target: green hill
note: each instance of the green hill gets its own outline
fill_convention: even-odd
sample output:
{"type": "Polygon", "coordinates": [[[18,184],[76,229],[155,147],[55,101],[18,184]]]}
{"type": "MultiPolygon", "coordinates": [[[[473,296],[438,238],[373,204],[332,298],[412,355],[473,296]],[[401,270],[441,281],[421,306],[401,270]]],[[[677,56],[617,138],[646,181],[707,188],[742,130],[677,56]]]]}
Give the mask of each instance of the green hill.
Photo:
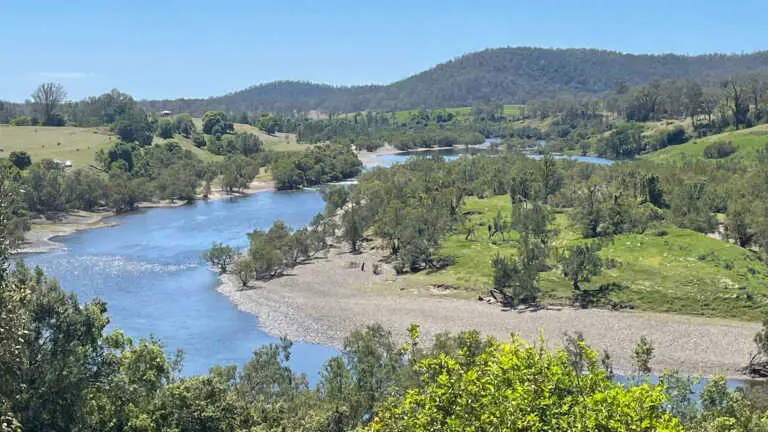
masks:
{"type": "Polygon", "coordinates": [[[537,99],[548,99],[563,95],[585,96],[598,95],[614,88],[620,81],[632,85],[644,84],[655,78],[672,79],[689,77],[704,81],[716,79],[743,72],[768,69],[768,51],[742,55],[715,54],[691,56],[669,54],[659,55],[638,55],[594,49],[552,49],[521,47],[486,50],[467,54],[400,81],[381,86],[337,87],[306,82],[280,81],[257,85],[227,95],[205,99],[187,99],[144,101],[139,104],[154,111],[166,109],[200,115],[207,110],[293,112],[355,112],[367,109],[393,111],[425,107],[470,106],[479,101],[496,100],[509,104],[524,104],[537,99]]]}
{"type": "Polygon", "coordinates": [[[719,142],[730,143],[739,149],[727,159],[740,160],[747,160],[755,157],[757,151],[766,147],[768,143],[768,125],[761,125],[756,127],[732,132],[727,132],[700,139],[693,140],[681,145],[671,146],[661,150],[642,156],[642,158],[657,161],[671,161],[689,159],[704,159],[704,149],[711,144],[719,142]]]}

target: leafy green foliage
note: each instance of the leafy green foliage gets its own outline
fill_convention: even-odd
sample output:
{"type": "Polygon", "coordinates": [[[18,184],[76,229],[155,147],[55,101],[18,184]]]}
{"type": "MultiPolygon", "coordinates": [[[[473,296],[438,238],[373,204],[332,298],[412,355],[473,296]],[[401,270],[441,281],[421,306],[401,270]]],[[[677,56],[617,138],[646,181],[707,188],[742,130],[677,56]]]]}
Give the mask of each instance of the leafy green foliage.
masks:
{"type": "Polygon", "coordinates": [[[582,288],[579,283],[590,282],[591,278],[601,273],[603,266],[602,260],[598,254],[600,247],[599,243],[595,242],[585,244],[578,244],[567,249],[560,259],[563,276],[571,281],[574,290],[579,292],[582,288]]]}
{"type": "Polygon", "coordinates": [[[227,272],[228,268],[235,260],[237,253],[235,249],[230,246],[220,243],[214,242],[211,248],[204,252],[202,258],[213,266],[217,268],[220,274],[223,274],[227,272]]]}
{"type": "Polygon", "coordinates": [[[219,137],[229,132],[234,131],[234,126],[225,113],[221,111],[208,111],[202,116],[203,126],[203,133],[219,137]]]}
{"type": "Polygon", "coordinates": [[[493,342],[470,362],[462,362],[460,357],[441,355],[423,360],[417,368],[422,381],[421,386],[410,390],[404,395],[391,400],[372,422],[368,430],[377,431],[421,430],[461,431],[472,430],[558,430],[581,431],[608,430],[633,430],[682,431],[678,421],[663,409],[665,397],[662,389],[645,384],[628,388],[612,383],[598,365],[596,352],[583,347],[586,374],[573,369],[565,350],[548,351],[538,346],[528,346],[514,336],[509,343],[493,342]],[[516,409],[500,409],[512,406],[516,409]]]}
{"type": "Polygon", "coordinates": [[[293,189],[338,181],[353,177],[360,173],[362,168],[361,162],[349,146],[339,145],[322,145],[313,147],[302,152],[283,155],[272,166],[272,176],[277,184],[278,189],[293,189]]]}
{"type": "Polygon", "coordinates": [[[652,372],[651,363],[655,355],[655,349],[651,341],[642,335],[632,353],[632,358],[635,369],[638,374],[648,375],[652,372]]]}
{"type": "Polygon", "coordinates": [[[251,268],[252,278],[261,279],[269,279],[279,276],[287,270],[311,258],[321,251],[327,248],[326,233],[318,224],[292,232],[290,228],[279,220],[273,223],[269,230],[265,231],[256,229],[247,235],[251,244],[248,252],[251,268]]]}
{"type": "Polygon", "coordinates": [[[112,130],[123,142],[130,143],[136,143],[142,147],[150,145],[153,139],[154,129],[145,112],[139,108],[134,108],[120,115],[115,121],[112,126],[112,130]]]}
{"type": "Polygon", "coordinates": [[[10,125],[13,126],[27,126],[31,125],[31,121],[28,117],[24,116],[20,116],[14,118],[10,120],[10,125]]]}
{"type": "Polygon", "coordinates": [[[206,149],[214,154],[223,155],[234,155],[251,156],[263,150],[263,143],[259,137],[250,133],[236,133],[213,137],[206,145],[206,149]]]}
{"type": "Polygon", "coordinates": [[[716,142],[705,147],[703,154],[704,157],[708,159],[723,159],[728,157],[735,153],[739,148],[728,142],[729,143],[721,142],[716,142]]]}
{"type": "Polygon", "coordinates": [[[19,152],[14,151],[9,154],[9,158],[10,162],[20,170],[24,170],[28,168],[32,164],[32,160],[28,153],[23,151],[17,151],[19,152]]]}

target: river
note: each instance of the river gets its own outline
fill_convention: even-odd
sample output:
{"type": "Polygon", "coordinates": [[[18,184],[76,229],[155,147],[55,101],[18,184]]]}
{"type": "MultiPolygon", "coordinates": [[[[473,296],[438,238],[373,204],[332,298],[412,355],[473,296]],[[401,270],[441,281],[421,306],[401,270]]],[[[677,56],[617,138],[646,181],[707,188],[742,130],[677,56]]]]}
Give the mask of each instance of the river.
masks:
{"type": "MultiPolygon", "coordinates": [[[[393,164],[405,162],[412,157],[423,157],[433,155],[440,155],[446,160],[455,160],[461,157],[465,152],[460,149],[439,149],[441,150],[421,151],[409,151],[377,156],[377,166],[387,167],[393,164]]],[[[615,161],[598,157],[570,155],[555,155],[554,159],[568,159],[576,161],[602,165],[611,165],[615,161]]],[[[486,152],[488,147],[475,147],[470,149],[470,153],[486,152]]],[[[527,156],[534,159],[541,159],[544,155],[534,154],[528,154],[527,156]]]]}
{"type": "MultiPolygon", "coordinates": [[[[56,239],[65,245],[63,250],[49,253],[26,255],[24,259],[28,265],[42,267],[48,275],[56,278],[65,290],[74,292],[82,302],[97,297],[106,300],[111,321],[108,328],[118,328],[135,339],[152,335],[164,342],[169,354],[181,347],[185,353],[183,373],[187,375],[207,373],[209,367],[219,364],[243,364],[251,358],[253,350],[264,344],[278,342],[277,338],[260,330],[257,317],[238,310],[227,298],[216,291],[218,277],[199,257],[215,240],[241,249],[247,247],[247,233],[257,228],[266,229],[278,218],[295,229],[307,224],[325,206],[320,194],[316,189],[290,192],[263,192],[245,198],[204,201],[181,207],[150,209],[112,218],[107,221],[117,223],[115,227],[82,231],[56,239]]],[[[338,354],[337,350],[317,344],[295,343],[290,363],[294,370],[305,373],[314,382],[323,363],[331,356],[338,354]]],[[[379,167],[403,162],[415,152],[379,156],[379,167]]],[[[447,159],[459,158],[457,152],[439,151],[447,159]]],[[[611,161],[591,158],[590,163],[607,163],[611,161]]],[[[741,381],[730,381],[732,387],[741,381]]]]}
{"type": "MultiPolygon", "coordinates": [[[[247,247],[246,233],[258,228],[267,228],[278,218],[294,228],[310,223],[313,216],[325,207],[319,192],[310,191],[264,192],[241,199],[202,201],[183,207],[150,209],[110,219],[116,226],[110,228],[81,231],[69,236],[56,239],[65,245],[65,249],[50,253],[29,255],[24,258],[28,265],[40,265],[48,275],[56,278],[65,290],[75,292],[82,302],[97,297],[107,301],[111,328],[118,328],[133,338],[147,337],[152,334],[164,342],[169,353],[181,348],[185,351],[184,374],[205,374],[210,366],[218,364],[244,364],[252,355],[254,348],[278,340],[260,330],[256,316],[238,310],[227,298],[216,291],[219,279],[199,257],[215,240],[240,248],[247,247]]],[[[290,366],[314,378],[327,358],[337,353],[334,349],[315,344],[295,343],[290,366]]]]}

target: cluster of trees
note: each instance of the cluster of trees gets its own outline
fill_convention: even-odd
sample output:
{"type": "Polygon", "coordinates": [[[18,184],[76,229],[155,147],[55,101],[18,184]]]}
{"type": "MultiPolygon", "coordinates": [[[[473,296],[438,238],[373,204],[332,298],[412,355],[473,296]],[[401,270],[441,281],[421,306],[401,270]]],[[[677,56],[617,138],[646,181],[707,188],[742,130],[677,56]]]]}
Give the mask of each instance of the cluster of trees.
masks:
{"type": "Polygon", "coordinates": [[[180,114],[170,118],[162,118],[158,120],[157,127],[157,135],[161,138],[168,139],[173,138],[177,133],[187,138],[191,138],[197,133],[197,129],[192,118],[189,114],[180,114]]]}
{"type": "Polygon", "coordinates": [[[504,303],[515,304],[534,301],[538,295],[538,274],[557,268],[572,283],[575,300],[583,297],[584,284],[600,273],[604,265],[598,253],[603,240],[624,233],[642,233],[651,228],[661,232],[666,223],[708,234],[715,232],[718,225],[717,214],[725,214],[724,234],[743,247],[755,247],[768,258],[767,210],[762,203],[768,201],[760,192],[767,178],[765,164],[735,163],[714,165],[706,161],[674,163],[622,163],[611,166],[599,166],[546,157],[535,160],[509,152],[495,157],[480,155],[447,163],[437,157],[414,158],[408,163],[364,173],[345,199],[340,230],[354,252],[368,232],[387,244],[396,270],[414,272],[449,265],[453,259],[440,253],[440,242],[449,234],[462,234],[467,240],[488,234],[488,242],[510,242],[516,246],[514,254],[496,256],[491,264],[494,271],[494,289],[504,303]],[[461,208],[466,196],[485,197],[507,194],[513,205],[511,214],[498,214],[481,227],[469,223],[461,208]],[[567,214],[571,225],[584,241],[565,250],[551,247],[553,211],[567,214]]]}
{"type": "Polygon", "coordinates": [[[275,221],[269,230],[255,230],[248,234],[250,246],[246,254],[242,256],[236,256],[230,247],[215,244],[205,255],[208,261],[219,268],[220,272],[231,271],[240,281],[245,288],[251,280],[267,280],[280,276],[286,271],[310,259],[328,247],[327,239],[333,235],[333,227],[329,221],[318,215],[308,227],[293,231],[281,221],[275,221]]]}
{"type": "Polygon", "coordinates": [[[721,186],[720,203],[726,215],[724,230],[726,237],[742,247],[755,248],[766,255],[766,262],[768,262],[768,208],[765,203],[768,197],[765,186],[768,176],[768,144],[765,149],[759,152],[757,162],[754,167],[745,172],[738,172],[738,176],[731,177],[730,181],[721,186]]]}
{"type": "Polygon", "coordinates": [[[327,144],[314,146],[301,152],[289,153],[277,155],[271,167],[272,176],[278,189],[294,189],[339,181],[357,176],[362,170],[362,163],[349,145],[337,144],[327,144]]]}

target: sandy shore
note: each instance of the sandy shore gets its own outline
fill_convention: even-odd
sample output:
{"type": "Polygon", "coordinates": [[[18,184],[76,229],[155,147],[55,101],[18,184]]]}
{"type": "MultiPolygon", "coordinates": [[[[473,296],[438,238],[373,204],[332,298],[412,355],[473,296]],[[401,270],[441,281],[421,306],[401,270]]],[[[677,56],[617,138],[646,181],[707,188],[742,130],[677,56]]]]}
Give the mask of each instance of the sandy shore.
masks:
{"type": "Polygon", "coordinates": [[[387,144],[373,152],[362,150],[356,151],[358,157],[361,161],[365,167],[373,168],[381,165],[381,160],[377,157],[384,155],[402,153],[402,151],[395,148],[387,144]]]}
{"type": "Polygon", "coordinates": [[[352,255],[342,250],[332,249],[328,256],[297,267],[287,276],[264,283],[256,282],[244,290],[232,275],[223,275],[218,290],[229,297],[238,307],[259,317],[261,328],[274,335],[286,335],[294,340],[341,347],[344,336],[354,329],[369,323],[380,322],[402,340],[408,325],[413,322],[420,323],[425,341],[431,341],[436,333],[443,331],[455,332],[472,329],[503,339],[517,331],[527,341],[535,341],[540,333],[546,337],[550,346],[560,345],[565,332],[581,331],[592,348],[610,351],[618,371],[632,370],[631,352],[640,337],[644,335],[652,340],[656,349],[656,357],[652,365],[657,372],[663,369],[707,376],[722,373],[730,377],[742,377],[740,370],[749,359],[754,349],[752,339],[760,327],[757,323],[752,323],[653,313],[617,312],[595,309],[552,308],[533,312],[505,311],[496,305],[480,301],[460,299],[434,287],[415,286],[414,279],[396,277],[391,268],[384,266],[380,275],[371,273],[372,264],[378,259],[375,254],[352,255]],[[359,269],[365,261],[365,272],[359,269]]]}
{"type": "MultiPolygon", "coordinates": [[[[56,237],[69,235],[82,230],[110,227],[116,224],[104,220],[117,214],[112,211],[104,210],[95,212],[77,211],[72,211],[50,214],[46,218],[40,217],[30,221],[31,229],[25,233],[25,239],[15,253],[41,253],[55,251],[63,248],[63,244],[52,240],[56,237]]],[[[260,192],[276,190],[274,181],[259,180],[253,182],[243,191],[231,194],[217,189],[207,199],[220,199],[252,195],[260,192]]],[[[171,207],[176,207],[188,204],[182,201],[156,201],[154,202],[141,202],[137,204],[137,210],[141,209],[171,207]]]]}

